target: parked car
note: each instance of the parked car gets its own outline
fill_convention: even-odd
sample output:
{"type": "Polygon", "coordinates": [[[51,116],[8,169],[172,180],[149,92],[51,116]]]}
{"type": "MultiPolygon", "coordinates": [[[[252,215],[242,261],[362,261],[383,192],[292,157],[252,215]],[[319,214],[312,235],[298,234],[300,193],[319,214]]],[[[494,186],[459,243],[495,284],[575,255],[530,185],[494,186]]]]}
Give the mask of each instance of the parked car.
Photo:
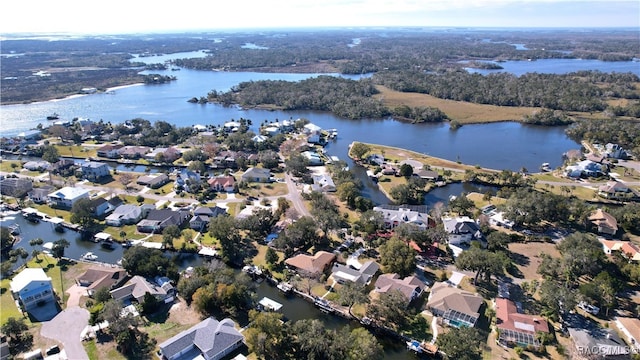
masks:
{"type": "Polygon", "coordinates": [[[591,314],[596,315],[599,313],[600,309],[597,307],[593,305],[587,303],[583,301],[582,301],[578,303],[578,307],[583,310],[591,314]]]}

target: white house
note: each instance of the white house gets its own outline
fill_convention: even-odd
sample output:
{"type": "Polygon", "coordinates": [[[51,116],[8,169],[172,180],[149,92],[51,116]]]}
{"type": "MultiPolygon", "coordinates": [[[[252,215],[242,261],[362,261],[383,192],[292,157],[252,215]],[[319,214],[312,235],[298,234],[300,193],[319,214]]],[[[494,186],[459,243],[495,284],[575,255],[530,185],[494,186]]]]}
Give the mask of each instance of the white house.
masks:
{"type": "Polygon", "coordinates": [[[335,185],[330,175],[328,174],[323,174],[319,175],[312,176],[314,184],[312,186],[312,191],[327,192],[334,192],[337,190],[335,185]]]}
{"type": "Polygon", "coordinates": [[[244,337],[235,327],[233,320],[227,318],[220,321],[210,317],[167,340],[159,345],[159,351],[161,359],[165,360],[188,359],[193,359],[216,360],[221,359],[243,345],[244,337]]]}
{"type": "Polygon", "coordinates": [[[241,176],[242,181],[249,182],[268,182],[271,177],[271,173],[269,169],[251,167],[246,170],[241,176]]]}
{"type": "Polygon", "coordinates": [[[474,221],[468,217],[462,217],[450,218],[446,217],[442,218],[445,231],[449,234],[448,239],[448,243],[451,245],[470,244],[473,240],[479,241],[483,240],[483,236],[480,230],[480,226],[474,221]]]}
{"type": "Polygon", "coordinates": [[[105,219],[106,225],[113,226],[120,226],[128,224],[134,224],[138,222],[143,216],[142,209],[138,206],[130,204],[124,204],[119,206],[105,219]]]}
{"type": "Polygon", "coordinates": [[[386,228],[394,228],[402,223],[409,223],[415,225],[424,231],[428,226],[429,218],[426,206],[417,206],[403,205],[399,206],[391,205],[381,205],[373,208],[373,210],[382,214],[384,222],[386,228]]]}
{"type": "Polygon", "coordinates": [[[82,175],[87,179],[93,181],[101,179],[101,178],[110,176],[110,170],[109,166],[105,163],[89,161],[82,163],[81,167],[82,175]]]}
{"type": "Polygon", "coordinates": [[[23,307],[27,311],[45,302],[51,301],[55,301],[55,297],[52,285],[52,280],[46,274],[42,268],[26,268],[13,278],[10,284],[11,291],[15,299],[19,300],[23,307]]]}
{"type": "Polygon", "coordinates": [[[85,189],[73,187],[66,187],[53,192],[48,195],[49,201],[53,207],[64,208],[70,209],[77,201],[84,198],[88,198],[90,191],[85,189]]]}

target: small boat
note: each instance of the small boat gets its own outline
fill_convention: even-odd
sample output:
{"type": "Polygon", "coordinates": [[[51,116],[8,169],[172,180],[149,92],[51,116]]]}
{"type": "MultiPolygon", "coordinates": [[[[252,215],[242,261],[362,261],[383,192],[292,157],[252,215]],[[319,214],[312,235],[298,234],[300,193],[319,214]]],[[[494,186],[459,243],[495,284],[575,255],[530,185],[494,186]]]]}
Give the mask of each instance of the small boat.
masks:
{"type": "Polygon", "coordinates": [[[9,226],[10,234],[13,235],[19,235],[20,233],[20,226],[18,224],[14,224],[9,226]]]}
{"type": "Polygon", "coordinates": [[[290,283],[284,282],[282,282],[277,285],[277,288],[284,293],[287,294],[291,293],[293,289],[293,287],[290,283]]]}
{"type": "Polygon", "coordinates": [[[63,233],[65,232],[65,228],[60,224],[59,223],[54,226],[54,230],[59,233],[63,233]]]}
{"type": "Polygon", "coordinates": [[[99,257],[91,252],[88,252],[82,255],[82,259],[90,261],[93,261],[97,259],[99,257]]]}
{"type": "Polygon", "coordinates": [[[46,119],[49,120],[57,120],[59,119],[59,115],[58,114],[54,112],[55,113],[51,113],[53,114],[47,116],[46,119]]]}
{"type": "Polygon", "coordinates": [[[102,247],[108,249],[114,249],[115,247],[115,243],[113,240],[109,239],[105,240],[101,243],[101,245],[102,247]]]}
{"type": "Polygon", "coordinates": [[[541,171],[545,172],[549,172],[551,171],[550,164],[548,163],[543,163],[540,168],[541,171]]]}
{"type": "Polygon", "coordinates": [[[25,217],[25,219],[33,223],[39,223],[41,218],[40,217],[38,214],[34,213],[28,213],[25,217]]]}

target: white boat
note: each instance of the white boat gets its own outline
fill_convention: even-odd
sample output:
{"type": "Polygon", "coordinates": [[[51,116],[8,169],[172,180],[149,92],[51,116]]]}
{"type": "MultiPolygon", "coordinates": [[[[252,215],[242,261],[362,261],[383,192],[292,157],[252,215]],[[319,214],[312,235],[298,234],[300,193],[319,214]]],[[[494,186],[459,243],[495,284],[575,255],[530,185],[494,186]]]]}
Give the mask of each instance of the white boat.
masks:
{"type": "Polygon", "coordinates": [[[277,285],[277,288],[284,293],[289,293],[292,291],[293,287],[290,283],[284,282],[282,282],[277,285]]]}
{"type": "Polygon", "coordinates": [[[97,259],[99,257],[91,252],[88,252],[82,255],[82,259],[90,261],[93,261],[97,259]]]}

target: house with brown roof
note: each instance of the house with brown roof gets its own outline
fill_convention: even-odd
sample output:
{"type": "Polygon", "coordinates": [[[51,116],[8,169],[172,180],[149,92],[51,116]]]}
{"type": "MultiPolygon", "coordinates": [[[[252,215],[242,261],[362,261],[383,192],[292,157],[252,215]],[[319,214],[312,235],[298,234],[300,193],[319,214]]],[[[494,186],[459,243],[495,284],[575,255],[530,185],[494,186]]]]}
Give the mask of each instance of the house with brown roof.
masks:
{"type": "Polygon", "coordinates": [[[444,324],[458,328],[462,326],[467,327],[474,327],[480,315],[479,312],[480,308],[484,302],[481,296],[457,288],[445,282],[435,282],[431,289],[426,306],[434,316],[441,317],[444,324]]]}
{"type": "Polygon", "coordinates": [[[618,232],[617,220],[610,214],[599,208],[590,215],[588,219],[591,223],[596,228],[598,233],[603,234],[610,235],[614,235],[618,232]]]}
{"type": "Polygon", "coordinates": [[[217,176],[209,179],[208,183],[212,190],[219,192],[235,192],[235,178],[232,176],[217,176]]]}
{"type": "Polygon", "coordinates": [[[111,290],[121,285],[126,279],[126,272],[124,269],[112,268],[90,268],[86,272],[76,279],[76,283],[79,285],[87,288],[87,295],[92,296],[98,290],[105,287],[111,290]]]}
{"type": "Polygon", "coordinates": [[[615,323],[618,328],[627,339],[627,342],[630,346],[636,353],[640,351],[640,319],[636,318],[626,317],[616,317],[615,323]]]}
{"type": "Polygon", "coordinates": [[[496,312],[496,325],[499,335],[498,342],[503,345],[511,346],[530,347],[539,348],[541,344],[537,337],[538,332],[549,333],[549,327],[547,321],[539,316],[518,313],[516,304],[511,300],[504,298],[498,298],[495,300],[496,312]]]}
{"type": "Polygon", "coordinates": [[[617,252],[619,252],[626,258],[630,261],[640,262],[640,247],[633,243],[628,241],[598,239],[603,246],[603,250],[606,255],[612,255],[617,252]]]}
{"type": "Polygon", "coordinates": [[[289,267],[299,272],[311,275],[319,275],[325,272],[336,258],[334,254],[324,251],[318,251],[313,256],[306,254],[299,254],[285,260],[285,264],[289,267]]]}
{"type": "Polygon", "coordinates": [[[119,152],[122,147],[123,149],[123,145],[119,145],[107,144],[97,149],[97,156],[102,157],[114,159],[119,158],[120,156],[119,152]]]}
{"type": "Polygon", "coordinates": [[[630,200],[637,196],[628,186],[618,181],[609,181],[605,184],[598,187],[598,195],[602,197],[607,199],[622,200],[630,200]]]}
{"type": "Polygon", "coordinates": [[[381,294],[388,293],[394,291],[398,291],[404,295],[407,300],[407,305],[413,300],[421,295],[424,289],[425,285],[420,279],[415,276],[408,276],[402,279],[397,273],[391,273],[389,274],[383,274],[379,276],[375,283],[375,291],[381,294]]]}
{"type": "Polygon", "coordinates": [[[124,158],[127,159],[137,159],[141,158],[147,153],[151,151],[151,148],[146,146],[125,146],[119,150],[119,155],[124,158]]]}

